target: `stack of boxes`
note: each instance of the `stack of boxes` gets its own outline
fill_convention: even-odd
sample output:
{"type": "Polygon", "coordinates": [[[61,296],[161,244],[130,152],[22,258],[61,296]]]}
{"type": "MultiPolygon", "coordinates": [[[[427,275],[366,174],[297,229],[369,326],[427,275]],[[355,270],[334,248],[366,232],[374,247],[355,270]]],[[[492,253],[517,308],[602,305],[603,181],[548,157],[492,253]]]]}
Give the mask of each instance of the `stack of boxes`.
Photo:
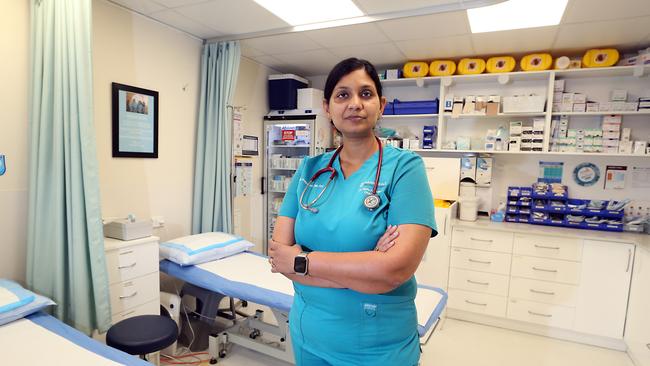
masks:
{"type": "Polygon", "coordinates": [[[534,118],[532,124],[533,125],[527,125],[523,122],[519,121],[514,121],[510,122],[509,135],[509,151],[535,151],[539,152],[543,151],[544,143],[544,130],[545,120],[542,118],[534,118]]]}
{"type": "MultiPolygon", "coordinates": [[[[422,149],[433,149],[436,147],[437,127],[435,126],[425,126],[424,125],[423,130],[422,149]]],[[[419,144],[419,140],[417,143],[419,144]]],[[[410,145],[409,148],[411,148],[410,145]]]]}
{"type": "Polygon", "coordinates": [[[606,153],[619,153],[619,146],[621,126],[621,115],[613,115],[611,116],[604,116],[602,124],[603,138],[603,151],[606,153]]]}
{"type": "Polygon", "coordinates": [[[587,100],[586,94],[577,92],[565,92],[565,80],[555,80],[554,84],[553,105],[552,111],[557,112],[609,112],[632,111],[641,110],[641,106],[650,109],[650,98],[639,98],[639,102],[627,102],[627,91],[623,89],[613,89],[610,96],[610,101],[602,103],[587,100]]]}

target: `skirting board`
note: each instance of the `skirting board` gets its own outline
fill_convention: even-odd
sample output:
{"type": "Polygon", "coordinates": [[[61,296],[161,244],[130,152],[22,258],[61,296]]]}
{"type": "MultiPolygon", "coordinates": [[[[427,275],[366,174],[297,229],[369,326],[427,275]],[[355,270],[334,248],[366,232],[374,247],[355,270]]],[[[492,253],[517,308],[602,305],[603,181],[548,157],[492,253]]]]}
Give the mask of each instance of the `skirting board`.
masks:
{"type": "Polygon", "coordinates": [[[457,319],[501,328],[514,330],[564,340],[607,348],[620,351],[626,351],[627,347],[623,340],[606,337],[585,334],[563,329],[555,328],[503,318],[499,318],[450,308],[447,308],[447,318],[457,319]]]}

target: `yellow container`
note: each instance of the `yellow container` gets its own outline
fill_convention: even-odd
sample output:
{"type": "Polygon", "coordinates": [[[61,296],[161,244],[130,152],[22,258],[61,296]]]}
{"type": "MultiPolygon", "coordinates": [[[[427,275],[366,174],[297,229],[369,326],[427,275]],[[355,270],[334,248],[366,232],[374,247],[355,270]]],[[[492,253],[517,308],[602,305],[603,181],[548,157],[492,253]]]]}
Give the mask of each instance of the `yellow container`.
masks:
{"type": "Polygon", "coordinates": [[[516,65],[516,62],[514,58],[510,56],[501,56],[497,57],[492,57],[487,60],[486,68],[489,73],[500,73],[509,72],[513,71],[516,65]]]}
{"type": "Polygon", "coordinates": [[[539,71],[546,70],[550,68],[553,60],[551,54],[542,53],[537,54],[532,54],[524,56],[520,61],[520,66],[522,70],[527,71],[539,71]]]}
{"type": "Polygon", "coordinates": [[[472,59],[468,58],[464,58],[459,61],[458,68],[458,73],[462,75],[480,74],[485,71],[486,64],[483,59],[473,58],[472,59]]]}
{"type": "Polygon", "coordinates": [[[427,76],[429,71],[428,64],[425,62],[407,62],[403,68],[403,75],[407,78],[414,78],[427,76]]]}
{"type": "Polygon", "coordinates": [[[456,65],[454,61],[448,60],[438,60],[436,61],[432,61],[429,67],[429,72],[430,76],[449,76],[454,74],[456,70],[456,65]]]}
{"type": "Polygon", "coordinates": [[[596,67],[609,67],[614,65],[618,62],[619,58],[619,52],[615,49],[592,49],[587,51],[583,57],[582,62],[584,66],[589,68],[596,67]]]}

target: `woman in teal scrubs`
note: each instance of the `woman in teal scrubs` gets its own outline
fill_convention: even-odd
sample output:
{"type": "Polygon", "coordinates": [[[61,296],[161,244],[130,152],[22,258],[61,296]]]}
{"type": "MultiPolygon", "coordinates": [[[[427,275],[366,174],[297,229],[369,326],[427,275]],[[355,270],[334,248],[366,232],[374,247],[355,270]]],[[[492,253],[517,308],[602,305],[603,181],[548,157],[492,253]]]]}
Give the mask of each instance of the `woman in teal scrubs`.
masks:
{"type": "Polygon", "coordinates": [[[425,251],[429,238],[436,234],[433,202],[422,160],[416,153],[388,146],[382,147],[372,132],[383,111],[386,102],[375,68],[368,61],[351,58],[338,63],[330,73],[325,86],[323,108],[342,137],[342,147],[336,151],[305,159],[293,178],[280,210],[269,252],[272,271],[282,273],[294,282],[295,294],[289,322],[295,357],[297,365],[416,365],[419,360],[419,341],[417,329],[417,316],[414,301],[417,289],[414,273],[425,251]],[[331,166],[330,170],[316,176],[317,171],[331,166]],[[375,193],[379,199],[367,198],[375,193]]]}

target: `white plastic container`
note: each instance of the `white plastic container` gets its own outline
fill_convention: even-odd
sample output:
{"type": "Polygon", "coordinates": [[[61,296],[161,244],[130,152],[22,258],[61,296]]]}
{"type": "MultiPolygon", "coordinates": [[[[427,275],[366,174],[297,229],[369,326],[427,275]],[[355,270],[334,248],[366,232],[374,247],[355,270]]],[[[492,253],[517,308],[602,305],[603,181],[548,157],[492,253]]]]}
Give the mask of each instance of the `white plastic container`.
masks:
{"type": "Polygon", "coordinates": [[[479,202],[479,197],[473,196],[460,196],[459,199],[460,206],[459,207],[459,219],[465,221],[476,221],[477,217],[479,202]]]}
{"type": "Polygon", "coordinates": [[[107,237],[126,241],[151,236],[152,234],[152,221],[148,220],[136,221],[132,222],[127,219],[119,219],[104,225],[104,236],[107,237]]]}
{"type": "Polygon", "coordinates": [[[476,183],[474,182],[470,182],[466,181],[464,182],[460,182],[460,186],[459,195],[461,197],[471,197],[476,196],[476,183]]]}

